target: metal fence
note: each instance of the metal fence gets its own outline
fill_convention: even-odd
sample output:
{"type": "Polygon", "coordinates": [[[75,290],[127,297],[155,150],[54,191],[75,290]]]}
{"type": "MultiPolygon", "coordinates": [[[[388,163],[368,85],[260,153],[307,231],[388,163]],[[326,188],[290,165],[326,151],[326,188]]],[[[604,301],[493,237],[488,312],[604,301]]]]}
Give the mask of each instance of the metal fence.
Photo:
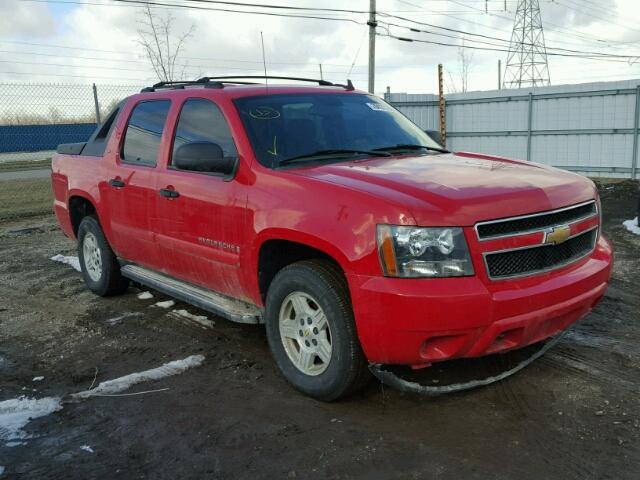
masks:
{"type": "Polygon", "coordinates": [[[58,144],[84,141],[88,139],[98,122],[123,98],[140,91],[141,86],[100,85],[34,84],[0,83],[0,161],[23,160],[40,160],[50,158],[58,144]]]}
{"type": "MultiPolygon", "coordinates": [[[[447,145],[450,149],[473,151],[531,160],[593,176],[638,177],[638,138],[640,118],[640,80],[543,87],[527,90],[504,90],[446,95],[446,115],[447,145]]],[[[123,85],[32,84],[0,83],[0,162],[12,160],[36,160],[50,158],[57,144],[86,141],[100,119],[123,98],[140,91],[141,86],[123,85]]],[[[384,97],[424,129],[438,129],[438,100],[436,95],[388,93],[384,97]]]]}
{"type": "MultiPolygon", "coordinates": [[[[638,178],[638,137],[640,118],[640,80],[543,87],[531,89],[486,91],[446,95],[446,129],[447,147],[457,151],[465,150],[530,160],[551,165],[592,176],[625,177],[638,178]]],[[[424,129],[439,129],[438,96],[386,92],[385,98],[424,129]]]]}

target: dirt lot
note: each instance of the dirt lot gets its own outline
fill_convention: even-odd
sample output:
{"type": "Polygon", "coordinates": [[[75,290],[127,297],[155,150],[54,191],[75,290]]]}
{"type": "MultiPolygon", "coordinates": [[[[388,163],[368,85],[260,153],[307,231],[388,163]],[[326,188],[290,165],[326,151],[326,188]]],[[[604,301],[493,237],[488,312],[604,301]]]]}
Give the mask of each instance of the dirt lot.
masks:
{"type": "MultiPolygon", "coordinates": [[[[69,266],[49,260],[55,254],[75,255],[75,245],[59,233],[51,215],[0,224],[0,401],[21,397],[58,397],[89,388],[92,383],[108,380],[196,354],[205,355],[204,364],[178,375],[134,386],[127,393],[167,389],[134,396],[99,397],[65,405],[62,410],[32,421],[24,428],[29,437],[15,442],[0,441],[0,478],[106,478],[200,479],[205,478],[379,478],[606,479],[640,479],[640,261],[640,238],[624,231],[621,222],[634,216],[637,187],[629,182],[601,184],[606,231],[616,245],[616,261],[614,278],[604,301],[547,355],[512,378],[484,389],[436,398],[423,398],[390,390],[374,382],[359,396],[333,405],[320,403],[296,394],[274,370],[262,327],[238,325],[207,315],[213,326],[171,312],[182,308],[193,314],[208,315],[180,302],[167,310],[152,305],[167,298],[153,292],[154,299],[138,299],[141,290],[132,287],[127,295],[110,299],[97,298],[86,290],[78,273],[69,266]]],[[[449,364],[425,370],[425,379],[447,380],[449,364]]],[[[477,363],[479,371],[505,360],[494,356],[477,363]]]]}

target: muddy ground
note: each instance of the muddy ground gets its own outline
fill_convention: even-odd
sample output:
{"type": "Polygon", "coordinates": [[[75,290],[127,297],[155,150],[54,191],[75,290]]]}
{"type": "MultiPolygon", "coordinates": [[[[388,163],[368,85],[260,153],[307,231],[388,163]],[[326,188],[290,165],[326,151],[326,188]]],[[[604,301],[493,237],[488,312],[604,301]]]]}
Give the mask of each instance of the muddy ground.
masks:
{"type": "MultiPolygon", "coordinates": [[[[487,388],[436,398],[423,398],[390,390],[374,382],[360,395],[340,403],[324,404],[299,395],[279,376],[270,358],[263,327],[236,325],[179,303],[172,309],[184,309],[216,321],[211,328],[151,305],[166,298],[154,292],[154,299],[138,300],[139,289],[132,287],[127,295],[110,299],[98,298],[85,289],[79,274],[68,266],[49,260],[55,254],[75,255],[75,245],[58,231],[52,216],[0,224],[0,401],[25,395],[34,397],[57,396],[88,389],[97,369],[97,383],[195,354],[206,356],[203,365],[176,376],[130,388],[129,393],[160,389],[166,390],[134,396],[102,397],[67,405],[58,412],[32,421],[24,429],[31,436],[13,447],[0,440],[0,466],[4,466],[4,478],[108,479],[115,478],[188,479],[219,478],[314,478],[569,479],[640,479],[640,238],[625,231],[621,222],[634,216],[637,186],[627,182],[601,184],[605,229],[617,248],[614,278],[603,302],[547,355],[512,378],[487,388]]],[[[446,382],[447,365],[439,365],[424,375],[446,382]]],[[[482,367],[502,360],[488,357],[482,367]]]]}

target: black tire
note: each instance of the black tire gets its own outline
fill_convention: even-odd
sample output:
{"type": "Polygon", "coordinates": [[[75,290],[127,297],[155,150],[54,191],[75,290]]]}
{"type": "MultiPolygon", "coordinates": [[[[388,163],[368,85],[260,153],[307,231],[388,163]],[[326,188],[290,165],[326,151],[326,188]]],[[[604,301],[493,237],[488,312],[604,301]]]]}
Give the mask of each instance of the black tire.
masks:
{"type": "Polygon", "coordinates": [[[111,296],[121,294],[125,292],[129,285],[129,280],[121,275],[120,268],[117,258],[107,241],[96,217],[92,215],[83,218],[79,226],[77,235],[78,241],[78,255],[83,277],[87,286],[91,291],[100,296],[111,296]],[[92,278],[88,270],[86,260],[84,254],[84,243],[89,235],[94,239],[101,256],[101,269],[99,278],[92,278]]]}
{"type": "Polygon", "coordinates": [[[357,335],[347,284],[342,272],[330,262],[322,260],[308,260],[291,264],[280,271],[273,280],[267,293],[265,319],[268,342],[273,356],[282,374],[295,388],[309,396],[324,401],[333,401],[352,394],[364,386],[371,377],[357,335]],[[280,311],[285,300],[293,292],[300,292],[313,298],[323,310],[330,328],[331,344],[331,353],[330,360],[322,373],[315,375],[307,375],[297,367],[289,357],[280,334],[280,311]]]}

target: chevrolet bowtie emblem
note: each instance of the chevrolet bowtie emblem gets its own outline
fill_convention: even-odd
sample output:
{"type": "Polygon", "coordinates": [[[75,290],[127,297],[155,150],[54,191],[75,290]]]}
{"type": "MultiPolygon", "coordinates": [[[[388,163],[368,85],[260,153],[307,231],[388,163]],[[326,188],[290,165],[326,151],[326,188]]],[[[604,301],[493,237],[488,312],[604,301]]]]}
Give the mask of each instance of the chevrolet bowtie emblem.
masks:
{"type": "Polygon", "coordinates": [[[570,227],[568,225],[553,227],[545,231],[544,244],[552,244],[556,245],[564,243],[570,236],[571,232],[570,227]]]}

